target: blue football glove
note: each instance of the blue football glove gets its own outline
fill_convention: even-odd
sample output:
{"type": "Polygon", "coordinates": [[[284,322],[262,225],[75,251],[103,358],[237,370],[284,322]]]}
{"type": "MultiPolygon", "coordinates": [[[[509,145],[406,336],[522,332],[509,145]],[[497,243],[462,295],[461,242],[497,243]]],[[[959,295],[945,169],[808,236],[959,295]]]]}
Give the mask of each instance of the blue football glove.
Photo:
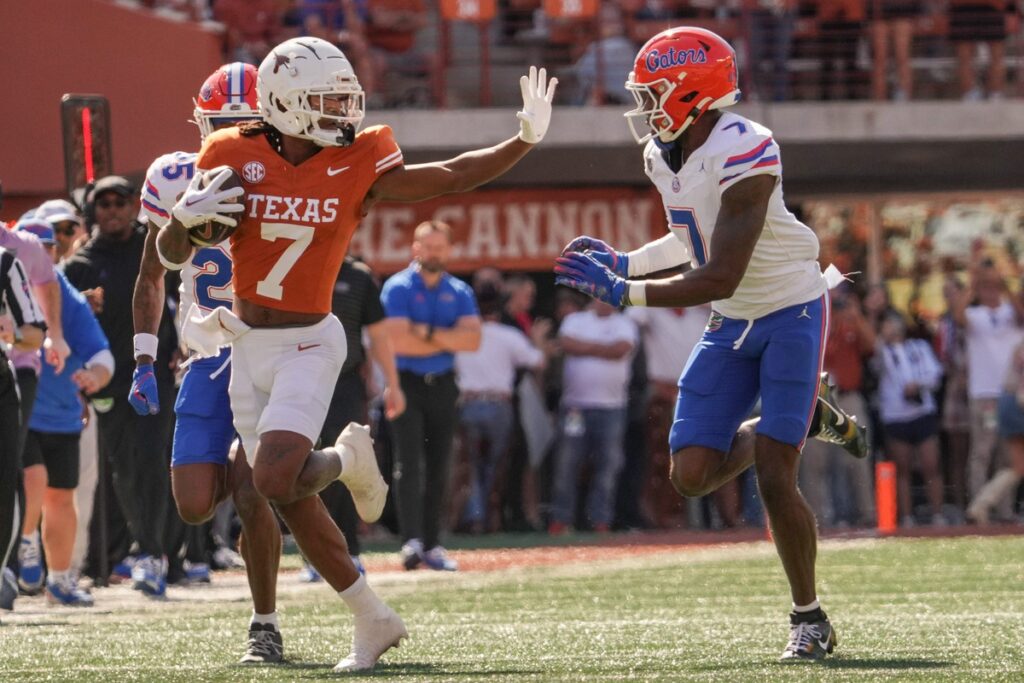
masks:
{"type": "Polygon", "coordinates": [[[599,239],[587,236],[581,236],[574,239],[563,249],[562,254],[564,256],[570,253],[586,253],[620,277],[628,278],[628,255],[624,252],[618,252],[605,242],[599,239]]]}
{"type": "Polygon", "coordinates": [[[160,409],[157,386],[153,364],[139,364],[135,369],[131,388],[128,399],[130,404],[139,415],[156,415],[160,409]]]}
{"type": "Polygon", "coordinates": [[[628,286],[626,280],[618,276],[603,264],[596,260],[593,254],[582,254],[573,252],[556,258],[555,270],[556,276],[555,285],[563,285],[574,289],[616,307],[622,307],[628,286]]]}

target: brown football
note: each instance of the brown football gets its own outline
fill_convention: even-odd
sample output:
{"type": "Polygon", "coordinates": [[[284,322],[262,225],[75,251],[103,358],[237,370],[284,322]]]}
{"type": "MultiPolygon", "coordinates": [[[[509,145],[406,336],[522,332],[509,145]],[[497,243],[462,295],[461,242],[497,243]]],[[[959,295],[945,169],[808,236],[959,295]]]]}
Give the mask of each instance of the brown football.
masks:
{"type": "MultiPolygon", "coordinates": [[[[215,221],[208,222],[189,229],[189,239],[195,245],[201,247],[213,246],[227,239],[236,230],[238,226],[231,226],[215,221]]],[[[226,168],[231,172],[219,189],[223,190],[243,186],[241,177],[235,170],[227,166],[218,166],[203,173],[200,180],[200,187],[206,187],[209,180],[226,168]]],[[[245,194],[236,198],[233,202],[244,205],[245,201],[245,194]]],[[[240,221],[243,210],[229,215],[240,221]]]]}

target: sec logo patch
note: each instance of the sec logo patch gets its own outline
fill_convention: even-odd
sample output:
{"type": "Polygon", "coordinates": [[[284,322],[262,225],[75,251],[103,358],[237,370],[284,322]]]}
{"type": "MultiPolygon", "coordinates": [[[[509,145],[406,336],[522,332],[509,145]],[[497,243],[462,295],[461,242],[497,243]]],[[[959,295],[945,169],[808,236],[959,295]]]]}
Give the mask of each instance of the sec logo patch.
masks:
{"type": "Polygon", "coordinates": [[[253,184],[261,182],[264,179],[266,172],[264,165],[258,161],[250,161],[243,166],[242,171],[243,179],[248,183],[253,184]]]}

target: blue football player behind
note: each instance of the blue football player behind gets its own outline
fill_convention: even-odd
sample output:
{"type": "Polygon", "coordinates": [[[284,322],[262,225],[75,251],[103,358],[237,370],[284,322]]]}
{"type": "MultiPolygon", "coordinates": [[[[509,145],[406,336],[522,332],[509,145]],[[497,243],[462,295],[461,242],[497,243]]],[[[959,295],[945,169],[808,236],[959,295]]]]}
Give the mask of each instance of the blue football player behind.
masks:
{"type": "MultiPolygon", "coordinates": [[[[172,491],[181,518],[192,525],[209,521],[221,501],[231,494],[243,526],[243,541],[241,545],[254,605],[247,650],[241,663],[274,663],[282,661],[283,649],[276,610],[276,581],[281,544],[279,527],[268,502],[253,488],[251,471],[240,445],[232,462],[228,455],[236,436],[228,392],[231,352],[225,347],[217,356],[191,360],[173,407],[176,414],[171,466],[172,491]]],[[[149,228],[133,302],[136,366],[129,401],[139,414],[152,414],[169,407],[161,405],[152,364],[157,355],[157,336],[164,294],[164,270],[179,270],[181,277],[179,310],[183,313],[193,308],[205,311],[232,306],[234,298],[231,285],[232,261],[228,242],[194,250],[184,263],[169,262],[159,251],[155,240],[160,228],[169,221],[172,208],[195,174],[196,153],[172,152],[156,159],[148,169],[140,200],[149,228]]],[[[219,67],[204,83],[195,102],[194,118],[203,139],[218,128],[262,119],[257,106],[255,67],[237,62],[219,67]]],[[[153,557],[149,564],[132,570],[138,588],[155,595],[163,594],[165,567],[153,557]]]]}
{"type": "Polygon", "coordinates": [[[639,52],[626,84],[638,103],[627,115],[633,135],[644,148],[645,171],[662,196],[670,233],[627,255],[590,236],[574,239],[557,260],[555,281],[617,306],[686,307],[712,302],[713,314],[680,379],[678,403],[670,435],[672,484],[683,496],[704,496],[754,465],[776,546],[790,585],[793,603],[790,639],[781,658],[786,661],[819,660],[834,649],[837,637],[817,598],[815,586],[816,523],[796,484],[800,452],[809,433],[841,444],[859,458],[867,453],[863,430],[834,407],[820,379],[829,319],[827,282],[817,262],[819,244],[814,233],[787,210],[783,201],[780,150],[767,127],[723,110],[739,100],[734,50],[719,35],[698,28],[675,28],[653,37],[639,52]],[[667,279],[629,280],[687,263],[691,270],[667,279]],[[760,396],[761,419],[745,421],[760,396]]]}

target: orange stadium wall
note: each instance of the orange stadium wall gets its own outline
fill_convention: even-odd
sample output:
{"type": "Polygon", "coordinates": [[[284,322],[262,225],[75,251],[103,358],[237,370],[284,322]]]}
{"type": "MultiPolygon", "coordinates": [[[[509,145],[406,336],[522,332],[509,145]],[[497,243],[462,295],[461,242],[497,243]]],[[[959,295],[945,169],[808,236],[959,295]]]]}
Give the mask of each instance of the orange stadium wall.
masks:
{"type": "Polygon", "coordinates": [[[406,267],[411,259],[411,246],[414,228],[424,220],[443,220],[453,228],[453,245],[449,270],[463,275],[483,266],[493,266],[505,270],[548,271],[565,244],[580,234],[586,233],[616,245],[619,249],[632,250],[665,234],[665,213],[653,188],[607,187],[516,190],[484,189],[413,204],[382,203],[375,206],[361,223],[350,244],[349,251],[367,261],[378,273],[389,274],[406,267]]]}
{"type": "MultiPolygon", "coordinates": [[[[221,31],[157,17],[151,12],[100,0],[3,0],[0,4],[0,81],[8,98],[0,112],[0,178],[6,195],[63,196],[64,181],[59,98],[66,92],[103,94],[110,99],[113,161],[116,173],[143,171],[156,156],[169,151],[198,149],[198,130],[190,123],[192,100],[204,78],[223,61],[221,31]]],[[[9,200],[4,216],[15,208],[9,200]]]]}

